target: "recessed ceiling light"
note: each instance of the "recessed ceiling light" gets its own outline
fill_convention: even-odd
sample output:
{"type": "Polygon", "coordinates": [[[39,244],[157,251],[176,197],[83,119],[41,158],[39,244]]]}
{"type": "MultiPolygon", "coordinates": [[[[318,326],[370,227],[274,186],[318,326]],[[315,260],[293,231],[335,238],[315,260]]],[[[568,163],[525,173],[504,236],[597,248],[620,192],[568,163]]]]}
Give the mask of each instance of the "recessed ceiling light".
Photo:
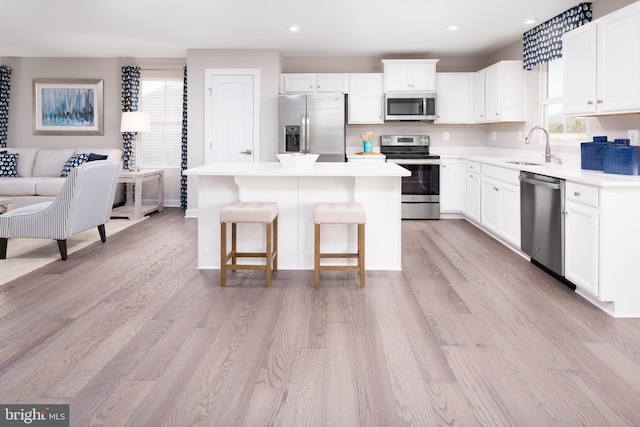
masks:
{"type": "Polygon", "coordinates": [[[458,25],[452,24],[448,26],[447,25],[447,30],[452,31],[454,31],[458,29],[459,28],[458,25]]]}
{"type": "Polygon", "coordinates": [[[529,18],[524,21],[524,24],[529,25],[533,24],[537,22],[537,19],[535,18],[529,18]]]}
{"type": "Polygon", "coordinates": [[[300,30],[300,27],[296,25],[292,25],[289,27],[289,31],[294,32],[296,32],[300,30]]]}

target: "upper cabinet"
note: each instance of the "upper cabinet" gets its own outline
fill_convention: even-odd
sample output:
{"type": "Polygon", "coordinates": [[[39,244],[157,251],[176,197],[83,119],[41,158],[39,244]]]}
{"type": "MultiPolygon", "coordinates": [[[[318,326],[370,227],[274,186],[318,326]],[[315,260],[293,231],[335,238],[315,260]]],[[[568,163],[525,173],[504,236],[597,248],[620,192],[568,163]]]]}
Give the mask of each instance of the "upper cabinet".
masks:
{"type": "Polygon", "coordinates": [[[384,68],[384,92],[431,92],[436,90],[436,67],[437,59],[403,60],[397,60],[382,60],[384,68]]]}
{"type": "Polygon", "coordinates": [[[330,73],[318,74],[281,74],[281,93],[304,93],[327,92],[349,93],[349,74],[330,73]]]}
{"type": "Polygon", "coordinates": [[[436,112],[436,116],[435,123],[442,124],[462,124],[469,123],[473,121],[474,77],[476,73],[437,73],[436,112]]]}
{"type": "Polygon", "coordinates": [[[573,115],[588,115],[640,112],[640,33],[640,3],[636,2],[590,23],[564,34],[563,39],[563,102],[564,114],[573,115]]]}
{"type": "Polygon", "coordinates": [[[348,124],[379,124],[383,123],[383,113],[382,74],[378,73],[361,73],[357,74],[350,74],[349,79],[350,91],[348,99],[348,124]]]}
{"type": "Polygon", "coordinates": [[[514,60],[504,60],[477,72],[474,81],[474,117],[477,122],[510,122],[525,121],[525,76],[522,61],[514,60]]]}

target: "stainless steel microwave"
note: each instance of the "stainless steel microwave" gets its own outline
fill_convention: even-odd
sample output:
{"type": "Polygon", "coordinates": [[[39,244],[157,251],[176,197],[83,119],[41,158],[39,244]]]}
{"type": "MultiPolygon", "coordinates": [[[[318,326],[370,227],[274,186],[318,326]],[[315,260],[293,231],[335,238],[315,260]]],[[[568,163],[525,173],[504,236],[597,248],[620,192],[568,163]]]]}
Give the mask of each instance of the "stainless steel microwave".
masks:
{"type": "Polygon", "coordinates": [[[424,92],[420,93],[385,93],[385,121],[434,121],[436,117],[435,105],[436,107],[436,94],[433,92],[424,92]]]}

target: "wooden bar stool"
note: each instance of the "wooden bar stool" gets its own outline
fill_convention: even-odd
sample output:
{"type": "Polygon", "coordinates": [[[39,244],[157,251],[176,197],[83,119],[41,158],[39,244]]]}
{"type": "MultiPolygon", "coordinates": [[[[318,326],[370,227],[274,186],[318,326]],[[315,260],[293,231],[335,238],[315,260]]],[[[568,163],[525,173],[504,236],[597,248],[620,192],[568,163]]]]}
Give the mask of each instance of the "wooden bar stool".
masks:
{"type": "Polygon", "coordinates": [[[318,288],[319,282],[319,274],[321,270],[354,271],[359,271],[361,288],[365,288],[365,234],[366,212],[363,204],[356,202],[348,202],[346,203],[316,203],[313,210],[314,232],[314,288],[318,288]],[[320,228],[321,224],[357,224],[358,248],[356,253],[321,253],[320,248],[320,228]],[[334,265],[320,265],[321,258],[357,258],[357,265],[346,265],[342,266],[334,265]]]}
{"type": "Polygon", "coordinates": [[[221,209],[220,216],[221,271],[220,286],[226,286],[226,274],[229,269],[233,272],[237,270],[266,270],[266,284],[267,288],[271,287],[272,274],[277,273],[277,246],[278,224],[278,204],[273,202],[234,202],[221,209]],[[266,245],[265,252],[237,252],[236,227],[238,223],[256,223],[265,224],[266,234],[266,245]],[[265,264],[237,264],[237,258],[265,258],[265,264]],[[227,226],[231,222],[231,251],[227,253],[227,226]]]}

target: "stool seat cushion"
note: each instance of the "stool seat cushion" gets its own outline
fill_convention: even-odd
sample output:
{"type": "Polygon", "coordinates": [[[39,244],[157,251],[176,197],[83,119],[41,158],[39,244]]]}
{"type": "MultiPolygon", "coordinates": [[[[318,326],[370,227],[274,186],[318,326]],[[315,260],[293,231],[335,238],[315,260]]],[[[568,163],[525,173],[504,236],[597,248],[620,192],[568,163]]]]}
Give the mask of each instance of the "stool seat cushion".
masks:
{"type": "Polygon", "coordinates": [[[366,224],[366,211],[363,204],[358,202],[328,203],[321,202],[315,204],[313,214],[313,220],[315,224],[366,224]]]}
{"type": "Polygon", "coordinates": [[[278,214],[278,204],[274,202],[233,202],[222,209],[220,213],[220,223],[271,223],[278,214]]]}

